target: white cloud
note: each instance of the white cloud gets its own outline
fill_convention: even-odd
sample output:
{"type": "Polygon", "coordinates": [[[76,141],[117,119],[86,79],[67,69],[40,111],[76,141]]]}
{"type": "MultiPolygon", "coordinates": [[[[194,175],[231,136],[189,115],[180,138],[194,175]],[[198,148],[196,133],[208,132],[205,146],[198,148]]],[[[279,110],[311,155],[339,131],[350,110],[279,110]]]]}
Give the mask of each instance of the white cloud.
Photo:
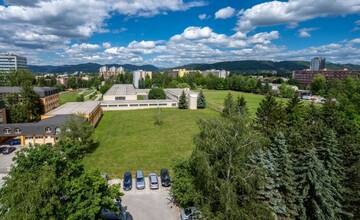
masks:
{"type": "Polygon", "coordinates": [[[128,46],[129,48],[136,49],[151,49],[155,48],[156,44],[154,41],[139,41],[141,42],[136,41],[132,41],[128,46]]]}
{"type": "Polygon", "coordinates": [[[211,28],[207,27],[202,28],[200,27],[187,27],[182,34],[173,36],[171,39],[171,40],[175,41],[179,41],[184,39],[189,40],[194,40],[208,38],[211,36],[212,30],[211,28]]]}
{"type": "Polygon", "coordinates": [[[356,39],[351,40],[351,43],[360,44],[360,38],[356,38],[356,39]]]}
{"type": "Polygon", "coordinates": [[[234,16],[235,12],[235,9],[231,7],[225,7],[227,8],[223,8],[219,10],[215,13],[215,18],[218,19],[226,19],[231,17],[234,16]]]}
{"type": "Polygon", "coordinates": [[[210,17],[212,16],[205,14],[200,14],[199,16],[198,14],[198,17],[200,20],[204,20],[212,18],[210,17]]]}
{"type": "Polygon", "coordinates": [[[311,36],[311,32],[317,30],[317,28],[301,28],[303,29],[299,29],[298,32],[298,36],[302,38],[310,38],[311,36]]]}
{"type": "MultiPolygon", "coordinates": [[[[106,29],[105,20],[109,18],[114,14],[121,14],[127,16],[150,16],[171,11],[180,11],[195,7],[203,6],[205,3],[201,1],[165,0],[161,1],[153,0],[127,0],[125,1],[113,0],[17,0],[6,0],[6,5],[0,5],[0,42],[11,45],[13,47],[37,49],[48,49],[56,47],[66,47],[67,43],[75,39],[85,39],[90,37],[96,32],[101,33],[110,31],[106,29]]],[[[127,30],[122,28],[113,32],[120,33],[127,30]]]]}
{"type": "Polygon", "coordinates": [[[113,6],[112,4],[113,9],[117,11],[122,14],[127,15],[150,16],[164,12],[169,11],[181,11],[186,10],[190,8],[203,6],[206,4],[201,1],[197,1],[183,2],[183,0],[160,0],[162,1],[156,0],[128,0],[126,1],[113,1],[113,6]]]}
{"type": "Polygon", "coordinates": [[[272,1],[259,4],[242,12],[237,25],[237,29],[243,31],[249,31],[259,26],[268,26],[282,24],[296,24],[303,21],[319,17],[342,15],[351,14],[360,12],[360,0],[290,0],[286,2],[280,1],[272,1]]]}
{"type": "Polygon", "coordinates": [[[107,49],[111,47],[111,43],[107,42],[105,42],[101,45],[106,49],[107,49]]]}

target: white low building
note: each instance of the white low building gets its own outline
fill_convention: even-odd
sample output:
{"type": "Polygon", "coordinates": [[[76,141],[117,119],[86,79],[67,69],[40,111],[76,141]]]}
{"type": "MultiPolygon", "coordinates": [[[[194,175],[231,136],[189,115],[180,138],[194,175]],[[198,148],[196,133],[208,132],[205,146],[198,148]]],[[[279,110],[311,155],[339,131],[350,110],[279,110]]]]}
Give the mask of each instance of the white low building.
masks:
{"type": "Polygon", "coordinates": [[[128,100],[137,100],[137,92],[132,84],[115,84],[104,94],[103,99],[105,101],[109,101],[128,100]]]}
{"type": "Polygon", "coordinates": [[[197,109],[197,105],[198,93],[194,92],[187,88],[183,89],[178,88],[174,88],[164,89],[166,95],[166,99],[162,100],[149,100],[148,95],[151,89],[135,89],[133,85],[129,84],[115,84],[104,94],[103,99],[101,106],[104,111],[129,110],[139,109],[158,108],[178,108],[179,99],[183,92],[185,93],[188,103],[188,107],[193,110],[197,109]]]}

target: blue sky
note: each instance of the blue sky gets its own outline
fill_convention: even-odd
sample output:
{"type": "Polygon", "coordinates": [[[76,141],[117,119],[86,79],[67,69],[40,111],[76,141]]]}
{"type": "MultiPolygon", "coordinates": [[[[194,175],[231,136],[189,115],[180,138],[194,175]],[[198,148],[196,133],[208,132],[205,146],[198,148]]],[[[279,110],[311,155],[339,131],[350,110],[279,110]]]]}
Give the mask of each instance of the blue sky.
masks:
{"type": "Polygon", "coordinates": [[[308,60],[314,56],[323,56],[332,62],[360,64],[360,0],[302,0],[280,1],[240,0],[220,1],[216,0],[93,0],[0,0],[0,53],[11,52],[27,56],[30,64],[54,65],[93,62],[105,64],[115,63],[152,64],[162,67],[168,67],[197,62],[211,63],[220,61],[252,59],[263,60],[308,60]]]}

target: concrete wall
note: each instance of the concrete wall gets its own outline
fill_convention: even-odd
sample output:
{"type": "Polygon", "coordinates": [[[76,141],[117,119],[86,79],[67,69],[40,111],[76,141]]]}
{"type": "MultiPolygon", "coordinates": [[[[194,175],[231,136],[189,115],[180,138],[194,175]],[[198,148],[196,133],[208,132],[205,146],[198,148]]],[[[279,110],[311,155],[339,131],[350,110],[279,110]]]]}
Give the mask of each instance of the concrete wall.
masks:
{"type": "Polygon", "coordinates": [[[105,111],[110,111],[131,110],[144,109],[159,108],[176,108],[178,107],[178,103],[171,100],[164,101],[164,100],[158,102],[154,102],[154,100],[149,100],[149,103],[145,100],[137,100],[139,101],[129,102],[120,102],[122,101],[107,103],[105,102],[101,103],[101,108],[105,111]]]}

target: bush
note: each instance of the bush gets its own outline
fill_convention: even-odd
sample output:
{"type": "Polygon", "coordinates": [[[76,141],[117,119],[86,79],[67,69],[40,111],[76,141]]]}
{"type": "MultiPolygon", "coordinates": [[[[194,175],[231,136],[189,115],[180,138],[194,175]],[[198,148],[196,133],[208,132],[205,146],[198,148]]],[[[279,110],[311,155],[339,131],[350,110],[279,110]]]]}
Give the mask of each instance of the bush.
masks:
{"type": "Polygon", "coordinates": [[[151,99],[166,99],[166,95],[163,89],[159,88],[152,88],[149,93],[148,98],[151,99]]]}

